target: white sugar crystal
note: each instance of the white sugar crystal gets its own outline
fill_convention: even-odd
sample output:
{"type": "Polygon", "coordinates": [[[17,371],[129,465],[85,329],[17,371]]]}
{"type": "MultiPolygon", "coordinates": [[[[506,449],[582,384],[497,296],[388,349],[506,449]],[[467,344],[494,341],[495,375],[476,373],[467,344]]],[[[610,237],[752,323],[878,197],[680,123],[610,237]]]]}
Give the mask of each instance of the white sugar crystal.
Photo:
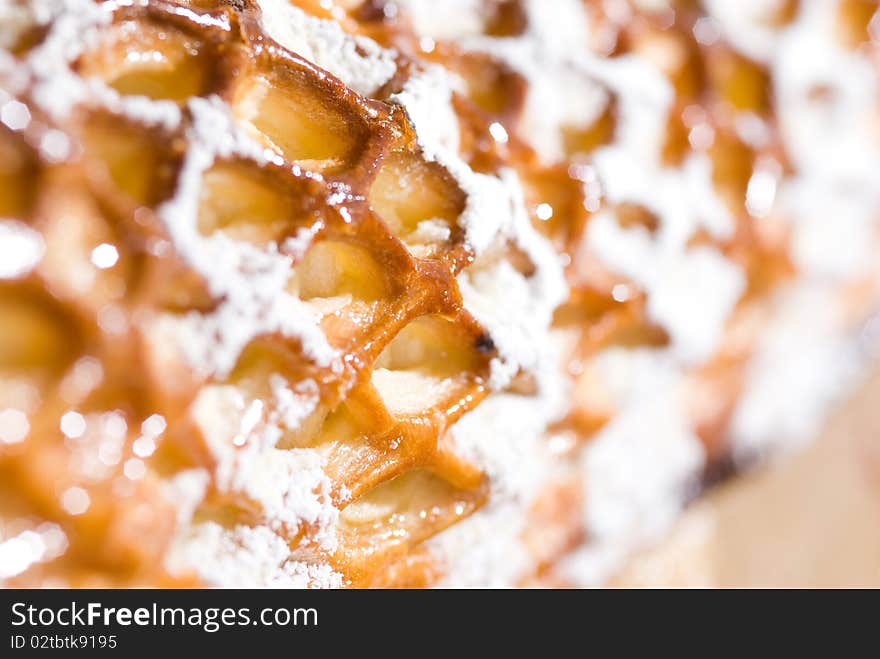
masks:
{"type": "Polygon", "coordinates": [[[373,40],[347,35],[335,21],[317,19],[308,15],[285,0],[258,0],[262,11],[262,25],[269,35],[283,46],[331,73],[355,91],[364,95],[371,95],[392,77],[396,71],[394,52],[379,47],[373,40]]]}

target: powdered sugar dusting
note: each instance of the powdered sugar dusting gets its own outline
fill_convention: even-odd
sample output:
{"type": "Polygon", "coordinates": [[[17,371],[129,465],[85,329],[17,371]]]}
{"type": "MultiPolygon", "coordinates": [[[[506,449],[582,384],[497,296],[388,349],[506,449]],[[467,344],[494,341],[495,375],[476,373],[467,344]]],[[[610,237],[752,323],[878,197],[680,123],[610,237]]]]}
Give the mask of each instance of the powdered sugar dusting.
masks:
{"type": "Polygon", "coordinates": [[[707,359],[718,346],[726,321],[745,286],[744,275],[716,250],[706,247],[684,250],[682,246],[664,246],[662,237],[651,237],[644,228],[624,229],[606,212],[592,218],[584,248],[614,271],[627,276],[648,291],[648,313],[657,322],[669,330],[678,353],[685,362],[696,363],[707,359]]]}
{"type": "MultiPolygon", "coordinates": [[[[298,340],[306,357],[322,367],[341,368],[337,351],[330,347],[313,311],[286,290],[294,261],[301,257],[312,236],[299,235],[284,245],[284,254],[274,243],[261,247],[231,239],[221,231],[205,236],[199,231],[198,218],[203,174],[218,161],[234,158],[250,161],[257,166],[282,163],[279,157],[256,143],[237,126],[226,103],[217,97],[191,98],[183,109],[176,103],[117,93],[98,79],[83,79],[72,71],[72,64],[82,53],[99,45],[100,29],[108,24],[117,5],[86,0],[35,1],[23,16],[48,29],[45,39],[22,62],[0,68],[5,95],[29,92],[34,104],[60,127],[79,106],[100,108],[143,125],[183,132],[187,147],[174,195],[157,209],[179,257],[202,277],[217,306],[210,312],[169,313],[147,321],[144,328],[153,338],[183,353],[192,369],[204,377],[224,379],[237,362],[243,348],[258,335],[279,334],[298,340]]],[[[179,572],[195,569],[210,582],[222,585],[340,586],[341,577],[328,568],[291,562],[287,538],[305,525],[314,529],[310,536],[317,549],[327,552],[335,549],[338,512],[331,500],[331,482],[323,471],[324,457],[314,450],[274,448],[285,432],[293,432],[318,404],[318,385],[311,379],[290,384],[280,374],[270,376],[271,398],[251,400],[231,385],[212,385],[204,388],[191,408],[216,462],[212,471],[188,470],[171,479],[167,491],[178,507],[179,533],[169,567],[179,572]],[[250,501],[260,512],[264,526],[226,528],[211,522],[192,523],[193,514],[211,488],[250,501]],[[213,545],[193,546],[191,537],[199,537],[213,545]]],[[[0,222],[7,246],[18,246],[16,260],[8,260],[9,277],[25,275],[41,259],[43,248],[39,235],[17,221],[0,222]]],[[[228,30],[223,20],[193,14],[192,18],[228,30]]],[[[310,22],[311,28],[326,30],[326,25],[310,22]]]]}
{"type": "Polygon", "coordinates": [[[630,553],[644,544],[657,541],[671,525],[682,508],[705,460],[703,446],[691,429],[684,408],[683,373],[673,356],[666,351],[626,350],[615,348],[602,353],[593,364],[610,387],[616,409],[614,417],[591,441],[580,457],[586,499],[585,528],[592,541],[565,560],[562,570],[575,584],[598,585],[611,574],[630,553]]]}
{"type": "Polygon", "coordinates": [[[34,24],[48,26],[48,32],[43,42],[29,52],[25,61],[14,69],[14,75],[4,81],[4,85],[16,94],[30,85],[32,99],[49,116],[58,121],[66,120],[74,107],[82,105],[105,108],[111,112],[122,114],[140,123],[161,126],[170,129],[176,127],[182,119],[177,105],[169,101],[152,101],[142,97],[122,96],[98,79],[83,79],[71,70],[72,63],[83,53],[99,45],[99,28],[108,24],[116,7],[114,3],[104,3],[87,0],[36,0],[27,6],[34,24]]]}
{"type": "Polygon", "coordinates": [[[777,120],[795,172],[781,180],[773,208],[790,220],[792,255],[802,275],[799,280],[777,295],[768,326],[749,365],[746,392],[737,407],[733,423],[734,446],[738,456],[751,459],[802,445],[821,423],[829,407],[855,380],[861,360],[851,336],[855,333],[850,303],[838,287],[860,282],[877,284],[876,249],[880,232],[880,143],[877,137],[876,110],[880,89],[875,66],[864,52],[845,48],[839,39],[836,16],[842,5],[838,0],[817,0],[802,4],[794,21],[776,30],[771,41],[758,20],[748,21],[749,12],[722,11],[724,3],[714,2],[720,27],[743,52],[760,58],[772,70],[777,120]]]}
{"type": "Polygon", "coordinates": [[[261,24],[269,35],[285,47],[328,71],[358,93],[369,96],[391,78],[396,71],[394,55],[391,51],[380,48],[373,40],[347,35],[337,23],[312,17],[284,0],[258,0],[263,13],[261,24]]]}
{"type": "Polygon", "coordinates": [[[181,569],[196,566],[199,570],[200,576],[210,583],[221,584],[228,587],[252,587],[257,584],[278,588],[337,588],[343,586],[343,577],[328,566],[310,565],[290,559],[290,550],[285,540],[265,527],[253,527],[241,525],[228,529],[215,522],[208,521],[194,525],[188,530],[181,543],[172,553],[170,560],[172,566],[178,565],[181,569]]]}
{"type": "Polygon", "coordinates": [[[177,193],[158,210],[174,240],[175,246],[186,261],[204,276],[212,294],[223,299],[219,307],[209,314],[192,312],[174,321],[183,339],[180,343],[193,367],[207,374],[226,374],[233,367],[243,347],[256,336],[276,332],[299,339],[306,354],[320,365],[329,365],[340,358],[318,326],[318,319],[307,305],[286,291],[293,259],[290,255],[280,253],[273,243],[265,249],[230,239],[220,231],[205,237],[198,230],[198,204],[203,173],[218,159],[236,156],[250,159],[259,164],[277,157],[254,142],[234,124],[228,108],[218,98],[204,99],[190,99],[189,107],[193,120],[189,133],[189,147],[179,180],[177,193]]]}
{"type": "Polygon", "coordinates": [[[521,368],[534,373],[547,358],[542,353],[554,308],[567,296],[567,287],[563,279],[561,262],[549,243],[534,230],[527,215],[522,188],[515,172],[503,169],[497,176],[474,172],[458,155],[458,123],[451,105],[453,79],[439,67],[429,67],[406,82],[402,92],[393,96],[391,100],[404,106],[416,130],[419,143],[426,157],[443,165],[454,177],[467,196],[465,208],[457,221],[464,230],[467,243],[478,258],[473,266],[463,271],[459,279],[465,306],[489,331],[500,352],[500,358],[493,363],[492,387],[502,389],[521,368]],[[525,277],[504,261],[488,255],[483,259],[479,257],[508,239],[526,253],[536,267],[533,275],[525,277]],[[510,290],[517,290],[521,294],[514,298],[508,295],[510,290]],[[520,304],[511,304],[512,299],[518,300],[520,304]]]}
{"type": "MultiPolygon", "coordinates": [[[[500,38],[484,36],[486,17],[479,3],[463,2],[440,12],[431,3],[409,0],[402,3],[421,36],[454,41],[459,48],[496,57],[527,79],[529,89],[524,116],[515,128],[548,163],[563,158],[562,131],[591,122],[614,98],[617,121],[613,141],[592,153],[589,163],[607,206],[591,219],[575,263],[597,261],[645,290],[648,316],[671,335],[671,348],[644,352],[609,351],[591,361],[613,400],[615,415],[579,456],[587,503],[584,525],[594,540],[567,560],[562,572],[575,583],[598,584],[637,546],[657,540],[679,511],[704,463],[703,450],[683,409],[683,384],[689,369],[710,360],[745,289],[745,274],[717,249],[690,245],[700,231],[722,240],[733,236],[734,218],[714,190],[711,162],[705,153],[691,153],[680,167],[663,165],[661,149],[674,90],[653,64],[633,54],[608,58],[590,54],[589,23],[582,3],[560,1],[550,10],[538,0],[523,2],[528,22],[522,35],[500,38]],[[658,219],[657,231],[619,226],[613,205],[636,203],[658,219]]],[[[845,310],[849,301],[834,296],[840,284],[877,276],[871,255],[876,251],[880,180],[876,129],[877,69],[862,52],[842,48],[835,35],[837,0],[806,2],[791,25],[772,24],[783,3],[709,1],[697,39],[724,39],[745,55],[771,67],[781,134],[796,166],[793,175],[759,167],[749,190],[749,212],[758,217],[791,217],[793,255],[806,280],[769,303],[774,319],[749,368],[747,387],[734,420],[735,445],[744,456],[798,443],[813,434],[834,396],[851,378],[857,361],[845,310]]],[[[487,508],[434,540],[453,568],[447,584],[511,583],[522,558],[511,500],[499,495],[487,508]]],[[[522,448],[529,442],[490,413],[504,396],[491,399],[452,429],[457,440],[501,483],[514,477],[523,493],[542,470],[535,456],[503,459],[511,444],[522,448]],[[489,449],[474,436],[506,438],[489,449]]],[[[493,333],[500,346],[520,355],[515,337],[539,337],[506,326],[502,308],[528,296],[502,261],[482,269],[479,261],[459,278],[466,305],[493,333]]],[[[456,173],[456,162],[445,153],[456,145],[456,123],[441,110],[456,82],[433,72],[421,95],[406,90],[400,95],[428,152],[456,173]]],[[[762,149],[770,138],[766,125],[752,116],[741,115],[735,125],[748,143],[762,149]]],[[[468,228],[476,246],[487,247],[493,234],[476,211],[468,228]]],[[[603,3],[603,10],[619,25],[631,19],[631,9],[622,3],[603,3]]],[[[470,209],[492,195],[471,195],[470,209]]],[[[457,174],[463,189],[475,184],[457,174]]],[[[651,3],[651,10],[666,9],[665,2],[651,3]]]]}
{"type": "Polygon", "coordinates": [[[561,262],[548,241],[535,232],[526,210],[523,190],[515,171],[505,169],[494,175],[476,173],[458,156],[459,134],[458,122],[450,101],[459,81],[440,67],[427,66],[407,81],[401,92],[390,99],[406,109],[425,157],[444,165],[467,195],[465,208],[458,221],[477,260],[459,275],[458,280],[465,308],[487,329],[500,354],[491,364],[490,387],[500,392],[521,371],[533,374],[539,394],[529,397],[496,393],[451,428],[457,450],[485,470],[492,486],[492,497],[487,507],[431,540],[431,546],[447,561],[448,585],[509,585],[527,568],[529,558],[519,539],[528,509],[551,468],[551,459],[542,438],[545,427],[563,413],[565,390],[555,372],[559,356],[549,335],[553,311],[568,295],[561,262]],[[508,241],[525,253],[535,267],[528,277],[517,271],[504,256],[504,245],[508,241]],[[491,437],[503,441],[486,441],[491,437]]]}
{"type": "Polygon", "coordinates": [[[258,505],[264,524],[256,527],[240,524],[227,527],[208,520],[183,526],[168,561],[169,568],[178,572],[194,569],[210,583],[227,586],[264,585],[290,587],[336,587],[342,585],[341,577],[326,566],[308,565],[291,560],[287,539],[304,524],[318,529],[311,539],[319,550],[332,551],[336,546],[335,528],[340,513],[330,500],[332,484],[323,471],[324,457],[313,449],[275,449],[284,432],[295,430],[317,405],[317,385],[312,381],[301,381],[292,389],[281,375],[273,374],[270,378],[272,400],[248,399],[234,386],[217,385],[204,388],[194,405],[194,416],[201,427],[217,462],[212,481],[220,492],[235,493],[258,505]]]}

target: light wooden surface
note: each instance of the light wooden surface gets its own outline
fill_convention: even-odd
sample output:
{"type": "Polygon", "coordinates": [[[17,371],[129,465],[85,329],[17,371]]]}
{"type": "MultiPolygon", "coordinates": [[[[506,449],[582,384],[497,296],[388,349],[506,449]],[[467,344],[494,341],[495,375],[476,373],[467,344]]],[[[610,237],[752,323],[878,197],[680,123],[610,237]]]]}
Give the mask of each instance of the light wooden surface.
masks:
{"type": "Polygon", "coordinates": [[[879,371],[848,401],[838,408],[818,441],[800,453],[781,460],[723,486],[688,510],[665,543],[638,556],[613,582],[620,586],[794,587],[880,587],[880,375],[879,371]]]}

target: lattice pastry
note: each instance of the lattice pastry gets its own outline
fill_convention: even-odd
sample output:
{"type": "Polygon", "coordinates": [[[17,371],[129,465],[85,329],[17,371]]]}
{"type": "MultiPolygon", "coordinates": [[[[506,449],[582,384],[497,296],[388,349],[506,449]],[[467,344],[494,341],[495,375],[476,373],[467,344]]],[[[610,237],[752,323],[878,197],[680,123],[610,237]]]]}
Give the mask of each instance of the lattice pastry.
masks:
{"type": "Polygon", "coordinates": [[[725,2],[454,1],[180,1],[4,0],[0,4],[0,576],[15,584],[374,586],[577,584],[602,582],[638,545],[659,536],[699,485],[766,453],[774,439],[806,437],[838,384],[802,380],[784,343],[841,367],[854,362],[850,337],[876,305],[878,276],[871,251],[878,243],[877,4],[822,1],[734,11],[725,2]],[[837,261],[820,247],[828,207],[841,210],[837,261]],[[804,73],[803,53],[825,60],[804,73]],[[766,397],[796,391],[768,411],[766,397]]]}

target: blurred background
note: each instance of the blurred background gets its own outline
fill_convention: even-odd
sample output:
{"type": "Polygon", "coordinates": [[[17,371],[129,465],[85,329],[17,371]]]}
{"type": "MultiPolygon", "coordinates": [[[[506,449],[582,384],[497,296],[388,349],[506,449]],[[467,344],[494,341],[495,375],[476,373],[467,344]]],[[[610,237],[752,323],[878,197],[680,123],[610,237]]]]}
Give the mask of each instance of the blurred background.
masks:
{"type": "Polygon", "coordinates": [[[742,477],[730,481],[690,507],[664,543],[636,557],[611,583],[620,587],[704,586],[709,587],[880,587],[880,395],[880,369],[876,369],[860,389],[831,416],[819,440],[798,454],[778,459],[742,477]]]}

